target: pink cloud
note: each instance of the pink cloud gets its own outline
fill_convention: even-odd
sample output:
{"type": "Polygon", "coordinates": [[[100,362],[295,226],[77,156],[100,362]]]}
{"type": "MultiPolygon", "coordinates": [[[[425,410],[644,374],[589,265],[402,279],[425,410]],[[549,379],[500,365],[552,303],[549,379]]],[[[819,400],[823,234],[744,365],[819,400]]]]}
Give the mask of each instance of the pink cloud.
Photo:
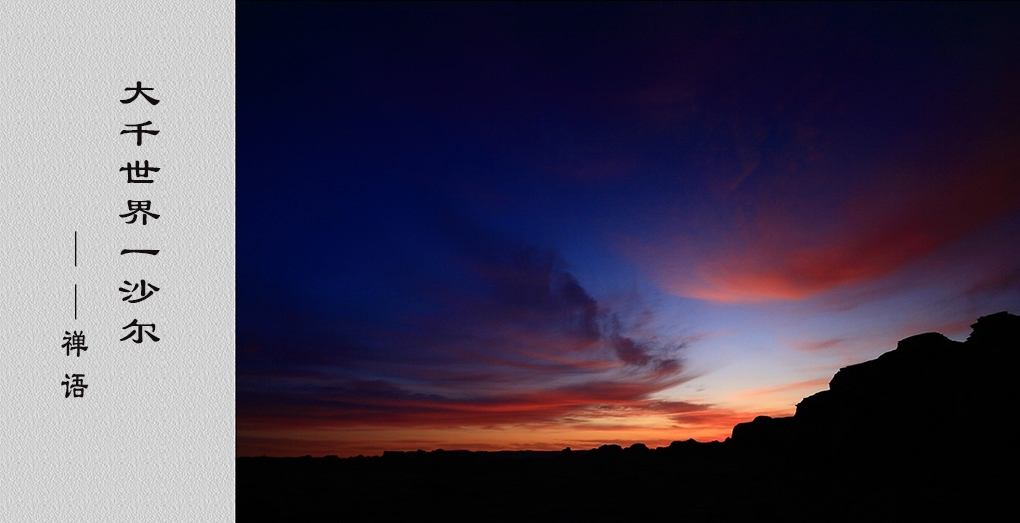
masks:
{"type": "Polygon", "coordinates": [[[811,341],[807,341],[791,342],[790,345],[794,348],[799,350],[813,352],[827,349],[841,345],[846,342],[846,338],[830,338],[830,339],[811,341]]]}
{"type": "Polygon", "coordinates": [[[715,240],[715,244],[667,241],[661,246],[644,246],[631,250],[653,273],[665,288],[679,295],[721,303],[748,303],[776,300],[799,300],[843,286],[878,280],[945,246],[977,232],[1020,206],[1020,160],[1014,152],[988,161],[971,161],[933,170],[929,176],[904,175],[862,185],[827,215],[795,210],[797,200],[809,198],[809,194],[791,195],[788,201],[763,203],[753,218],[715,240]]]}
{"type": "Polygon", "coordinates": [[[772,387],[751,390],[742,393],[743,396],[755,396],[768,395],[792,391],[803,390],[810,390],[815,391],[827,389],[831,377],[794,382],[772,387]]]}

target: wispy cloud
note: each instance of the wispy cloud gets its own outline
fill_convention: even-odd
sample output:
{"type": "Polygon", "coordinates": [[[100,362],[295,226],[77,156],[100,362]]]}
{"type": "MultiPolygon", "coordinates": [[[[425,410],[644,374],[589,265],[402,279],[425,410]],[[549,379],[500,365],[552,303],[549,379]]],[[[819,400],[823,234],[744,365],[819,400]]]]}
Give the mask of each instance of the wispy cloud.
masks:
{"type": "Polygon", "coordinates": [[[398,321],[383,317],[327,318],[293,296],[274,302],[269,291],[244,293],[249,299],[258,294],[256,321],[241,326],[238,369],[238,423],[250,440],[259,434],[280,436],[282,428],[396,427],[429,429],[467,427],[491,427],[556,423],[564,419],[593,421],[640,416],[658,416],[702,410],[708,407],[659,399],[655,394],[689,380],[681,358],[684,342],[644,338],[638,328],[634,334],[623,319],[632,312],[600,306],[568,271],[566,263],[555,254],[481,235],[456,221],[449,223],[452,248],[448,256],[460,271],[414,298],[424,306],[398,321]]]}
{"type": "Polygon", "coordinates": [[[844,286],[874,282],[892,274],[920,258],[986,227],[997,219],[1020,207],[1020,162],[1015,153],[983,149],[968,156],[968,161],[958,161],[923,177],[917,172],[861,185],[828,212],[796,211],[778,203],[772,208],[765,198],[751,218],[697,249],[675,239],[628,249],[643,266],[647,267],[665,289],[682,296],[723,303],[750,303],[777,300],[799,300],[844,286]]]}
{"type": "Polygon", "coordinates": [[[790,342],[791,346],[796,349],[806,351],[816,351],[828,349],[842,345],[848,340],[838,337],[821,340],[811,341],[802,341],[790,342]]]}
{"type": "Polygon", "coordinates": [[[793,382],[771,387],[751,390],[742,392],[740,396],[762,396],[795,391],[815,391],[827,389],[828,384],[832,377],[793,382]]]}

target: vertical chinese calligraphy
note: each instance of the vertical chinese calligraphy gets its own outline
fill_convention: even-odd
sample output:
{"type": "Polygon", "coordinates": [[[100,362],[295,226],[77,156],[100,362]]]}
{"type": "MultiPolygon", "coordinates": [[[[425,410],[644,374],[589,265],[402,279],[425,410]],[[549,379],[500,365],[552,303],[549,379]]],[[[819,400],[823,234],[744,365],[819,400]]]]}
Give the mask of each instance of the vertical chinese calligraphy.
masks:
{"type": "Polygon", "coordinates": [[[0,523],[72,520],[132,523],[139,521],[234,521],[234,501],[234,278],[235,3],[216,0],[195,11],[167,1],[66,3],[53,0],[11,0],[0,6],[0,93],[4,101],[0,110],[0,167],[0,338],[4,341],[7,371],[0,381],[0,447],[5,448],[0,485],[0,523]],[[152,378],[198,394],[152,394],[152,378]]]}
{"type": "MultiPolygon", "coordinates": [[[[149,219],[156,220],[160,218],[160,214],[152,213],[153,201],[145,200],[127,200],[127,213],[118,216],[127,224],[148,225],[149,219]]],[[[127,171],[127,184],[152,184],[156,181],[149,175],[160,172],[160,167],[150,166],[150,159],[128,161],[124,167],[119,167],[119,171],[127,171]]],[[[131,340],[138,345],[144,341],[159,342],[161,338],[155,335],[156,323],[142,323],[136,318],[121,329],[129,331],[120,341],[131,340]]],[[[137,284],[126,280],[123,287],[119,287],[119,291],[128,294],[121,300],[130,304],[140,303],[161,289],[142,279],[137,284]]],[[[126,106],[142,99],[153,107],[161,101],[148,93],[156,90],[154,87],[143,87],[142,81],[136,81],[135,86],[124,88],[132,95],[119,101],[126,106]]],[[[119,134],[135,134],[135,146],[142,147],[144,136],[157,136],[160,131],[149,126],[155,126],[150,119],[142,123],[124,125],[129,130],[121,130],[119,134]]],[[[121,255],[129,253],[142,253],[156,256],[160,250],[154,249],[122,249],[121,255]]]]}

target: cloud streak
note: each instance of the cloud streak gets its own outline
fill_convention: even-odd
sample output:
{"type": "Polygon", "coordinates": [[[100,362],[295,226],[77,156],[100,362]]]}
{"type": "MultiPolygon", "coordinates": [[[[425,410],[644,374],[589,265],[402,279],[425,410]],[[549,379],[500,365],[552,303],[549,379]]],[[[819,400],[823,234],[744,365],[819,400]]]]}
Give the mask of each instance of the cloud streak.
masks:
{"type": "Polygon", "coordinates": [[[303,305],[298,298],[265,299],[268,292],[245,293],[254,323],[243,324],[239,334],[238,397],[239,454],[245,454],[242,441],[256,442],[260,436],[279,438],[282,429],[381,427],[440,429],[556,424],[567,418],[586,425],[614,419],[669,415],[704,410],[707,406],[664,400],[656,395],[689,379],[680,356],[684,343],[667,343],[630,332],[627,323],[632,311],[606,308],[588,294],[557,255],[468,229],[466,220],[447,220],[448,256],[459,269],[442,281],[433,280],[426,292],[415,297],[420,308],[396,323],[390,318],[331,318],[311,313],[312,304],[303,305]]]}
{"type": "Polygon", "coordinates": [[[751,221],[717,239],[715,247],[703,245],[699,252],[686,247],[670,250],[676,241],[664,241],[662,246],[641,246],[633,250],[665,289],[679,295],[720,303],[752,303],[776,300],[800,300],[847,285],[859,285],[883,279],[944,247],[976,233],[1020,207],[1020,156],[1004,145],[1000,148],[987,147],[963,160],[931,171],[931,176],[913,172],[862,185],[827,214],[773,209],[764,203],[751,221]]]}

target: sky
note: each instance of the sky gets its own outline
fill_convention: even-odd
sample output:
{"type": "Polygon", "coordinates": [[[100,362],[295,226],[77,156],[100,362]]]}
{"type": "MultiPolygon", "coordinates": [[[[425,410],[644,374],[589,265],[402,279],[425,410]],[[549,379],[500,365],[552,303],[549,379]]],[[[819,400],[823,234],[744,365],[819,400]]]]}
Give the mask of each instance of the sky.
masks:
{"type": "Polygon", "coordinates": [[[723,441],[735,425],[761,415],[792,416],[800,399],[824,389],[838,368],[877,357],[907,336],[935,330],[962,342],[979,316],[1020,307],[1020,8],[1015,4],[492,4],[237,4],[237,456],[377,455],[386,450],[592,448],[608,443],[660,446],[676,440],[723,441]]]}

